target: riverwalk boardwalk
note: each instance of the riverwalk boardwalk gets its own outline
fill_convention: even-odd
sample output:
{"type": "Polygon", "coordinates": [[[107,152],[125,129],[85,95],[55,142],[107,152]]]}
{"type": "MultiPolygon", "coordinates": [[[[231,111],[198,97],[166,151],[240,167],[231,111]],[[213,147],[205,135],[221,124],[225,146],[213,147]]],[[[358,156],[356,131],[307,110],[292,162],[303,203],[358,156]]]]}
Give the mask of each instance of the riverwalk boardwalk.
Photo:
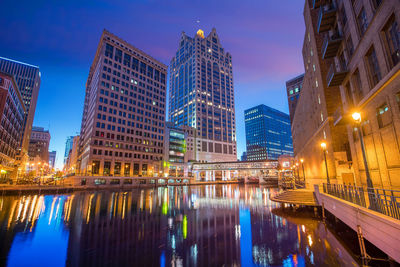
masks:
{"type": "MultiPolygon", "coordinates": [[[[364,203],[367,203],[366,207],[361,206],[362,201],[358,204],[349,201],[329,194],[330,191],[321,192],[319,186],[316,185],[314,189],[315,196],[318,204],[328,211],[356,232],[360,238],[365,238],[385,253],[391,258],[400,264],[400,220],[384,214],[382,214],[383,210],[379,208],[380,212],[368,208],[368,202],[364,200],[364,203]]],[[[365,249],[365,247],[361,247],[361,254],[368,259],[368,253],[365,249]]],[[[400,204],[396,201],[394,204],[399,208],[400,204]]]]}
{"type": "Polygon", "coordinates": [[[360,243],[360,248],[363,259],[368,261],[370,258],[365,248],[363,239],[365,238],[395,261],[400,263],[400,197],[395,195],[400,191],[376,189],[373,192],[350,186],[334,185],[324,185],[322,193],[319,186],[315,185],[313,190],[303,189],[287,190],[270,196],[270,200],[281,203],[303,206],[322,206],[323,215],[325,210],[340,220],[357,233],[360,243]],[[370,199],[374,199],[376,208],[372,209],[370,199]],[[388,198],[389,193],[380,193],[383,191],[390,191],[390,198],[388,198]],[[370,197],[373,193],[373,198],[370,197]]]}

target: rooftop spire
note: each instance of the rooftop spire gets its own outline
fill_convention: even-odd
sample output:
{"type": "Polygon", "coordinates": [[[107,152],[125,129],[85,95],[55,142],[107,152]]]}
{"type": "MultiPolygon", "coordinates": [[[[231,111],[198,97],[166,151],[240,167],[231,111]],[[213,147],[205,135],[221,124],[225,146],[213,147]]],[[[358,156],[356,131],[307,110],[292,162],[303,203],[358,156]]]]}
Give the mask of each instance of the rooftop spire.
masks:
{"type": "Polygon", "coordinates": [[[204,31],[200,29],[197,31],[197,35],[203,39],[205,38],[204,35],[204,31]]]}

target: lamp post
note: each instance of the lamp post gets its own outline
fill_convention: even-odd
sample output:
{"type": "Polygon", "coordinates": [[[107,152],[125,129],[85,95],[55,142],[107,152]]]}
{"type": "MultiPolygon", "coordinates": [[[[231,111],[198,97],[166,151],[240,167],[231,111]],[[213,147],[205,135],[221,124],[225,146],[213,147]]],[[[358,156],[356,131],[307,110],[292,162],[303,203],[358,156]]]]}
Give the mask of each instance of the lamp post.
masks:
{"type": "Polygon", "coordinates": [[[326,156],[326,148],[327,146],[325,142],[323,142],[321,143],[321,147],[322,149],[324,154],[324,158],[326,170],[327,184],[330,184],[329,174],[328,172],[328,168],[326,156]]]}
{"type": "Polygon", "coordinates": [[[93,170],[96,164],[93,162],[92,165],[91,176],[93,176],[93,170]]]}
{"type": "Polygon", "coordinates": [[[375,205],[374,190],[373,184],[371,179],[367,160],[366,155],[365,147],[363,137],[361,130],[361,124],[362,118],[361,120],[361,115],[359,112],[355,112],[351,115],[356,124],[356,128],[359,136],[360,144],[362,152],[363,159],[366,175],[367,189],[370,202],[370,208],[375,209],[376,209],[375,205]]]}
{"type": "Polygon", "coordinates": [[[300,160],[302,167],[303,175],[303,179],[305,183],[305,177],[304,164],[303,165],[304,160],[302,157],[300,160]]]}
{"type": "Polygon", "coordinates": [[[20,166],[17,171],[16,183],[18,186],[18,181],[19,177],[21,174],[22,169],[20,166]]]}
{"type": "MultiPolygon", "coordinates": [[[[35,176],[36,174],[36,172],[34,168],[35,164],[33,163],[32,162],[30,172],[32,172],[32,175],[35,176]]],[[[40,179],[39,182],[40,184],[40,179]]],[[[32,181],[34,181],[33,179],[32,181]]]]}

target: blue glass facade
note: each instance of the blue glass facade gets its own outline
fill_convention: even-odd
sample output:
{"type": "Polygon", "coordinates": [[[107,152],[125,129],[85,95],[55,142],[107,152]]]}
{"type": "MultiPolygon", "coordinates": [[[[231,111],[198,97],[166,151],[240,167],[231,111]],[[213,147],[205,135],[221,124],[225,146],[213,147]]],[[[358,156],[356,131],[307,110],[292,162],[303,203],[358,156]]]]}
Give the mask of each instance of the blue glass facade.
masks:
{"type": "Polygon", "coordinates": [[[74,136],[68,136],[66,142],[64,157],[64,164],[66,163],[69,153],[72,148],[73,144],[73,140],[74,136]]]}
{"type": "Polygon", "coordinates": [[[290,119],[289,115],[264,105],[260,105],[255,107],[245,110],[245,125],[246,137],[247,159],[248,161],[261,160],[277,160],[280,155],[288,155],[293,156],[293,149],[291,132],[290,119]]]}

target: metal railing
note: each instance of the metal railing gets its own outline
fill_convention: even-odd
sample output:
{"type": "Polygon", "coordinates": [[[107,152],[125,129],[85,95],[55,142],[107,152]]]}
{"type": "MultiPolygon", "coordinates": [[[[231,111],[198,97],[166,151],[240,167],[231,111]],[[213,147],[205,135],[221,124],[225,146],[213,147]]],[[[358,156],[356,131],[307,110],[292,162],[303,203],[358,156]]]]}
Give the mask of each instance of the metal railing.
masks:
{"type": "Polygon", "coordinates": [[[301,180],[299,179],[295,179],[295,187],[298,188],[305,188],[305,182],[302,178],[301,180]]]}
{"type": "MultiPolygon", "coordinates": [[[[348,71],[348,69],[346,65],[344,64],[338,64],[332,63],[330,66],[330,67],[326,76],[326,79],[329,86],[330,83],[333,79],[336,74],[345,73],[349,72],[348,71]]],[[[344,79],[344,77],[343,76],[343,80],[340,81],[340,85],[344,79]]]]}
{"type": "Polygon", "coordinates": [[[393,218],[400,220],[400,190],[395,190],[368,188],[358,187],[350,185],[332,184],[323,184],[323,192],[355,204],[375,211],[393,218]]]}
{"type": "MultiPolygon", "coordinates": [[[[343,37],[341,33],[337,31],[335,33],[330,36],[326,36],[324,39],[324,40],[321,51],[322,51],[323,56],[324,55],[327,49],[330,42],[334,42],[336,41],[341,42],[343,39],[343,37]]],[[[339,45],[338,45],[336,50],[338,51],[339,49],[339,45]]]]}
{"type": "Polygon", "coordinates": [[[336,10],[336,6],[332,3],[328,3],[330,4],[326,4],[322,6],[321,7],[321,8],[318,15],[318,31],[319,29],[325,14],[333,12],[337,11],[336,10]]]}

